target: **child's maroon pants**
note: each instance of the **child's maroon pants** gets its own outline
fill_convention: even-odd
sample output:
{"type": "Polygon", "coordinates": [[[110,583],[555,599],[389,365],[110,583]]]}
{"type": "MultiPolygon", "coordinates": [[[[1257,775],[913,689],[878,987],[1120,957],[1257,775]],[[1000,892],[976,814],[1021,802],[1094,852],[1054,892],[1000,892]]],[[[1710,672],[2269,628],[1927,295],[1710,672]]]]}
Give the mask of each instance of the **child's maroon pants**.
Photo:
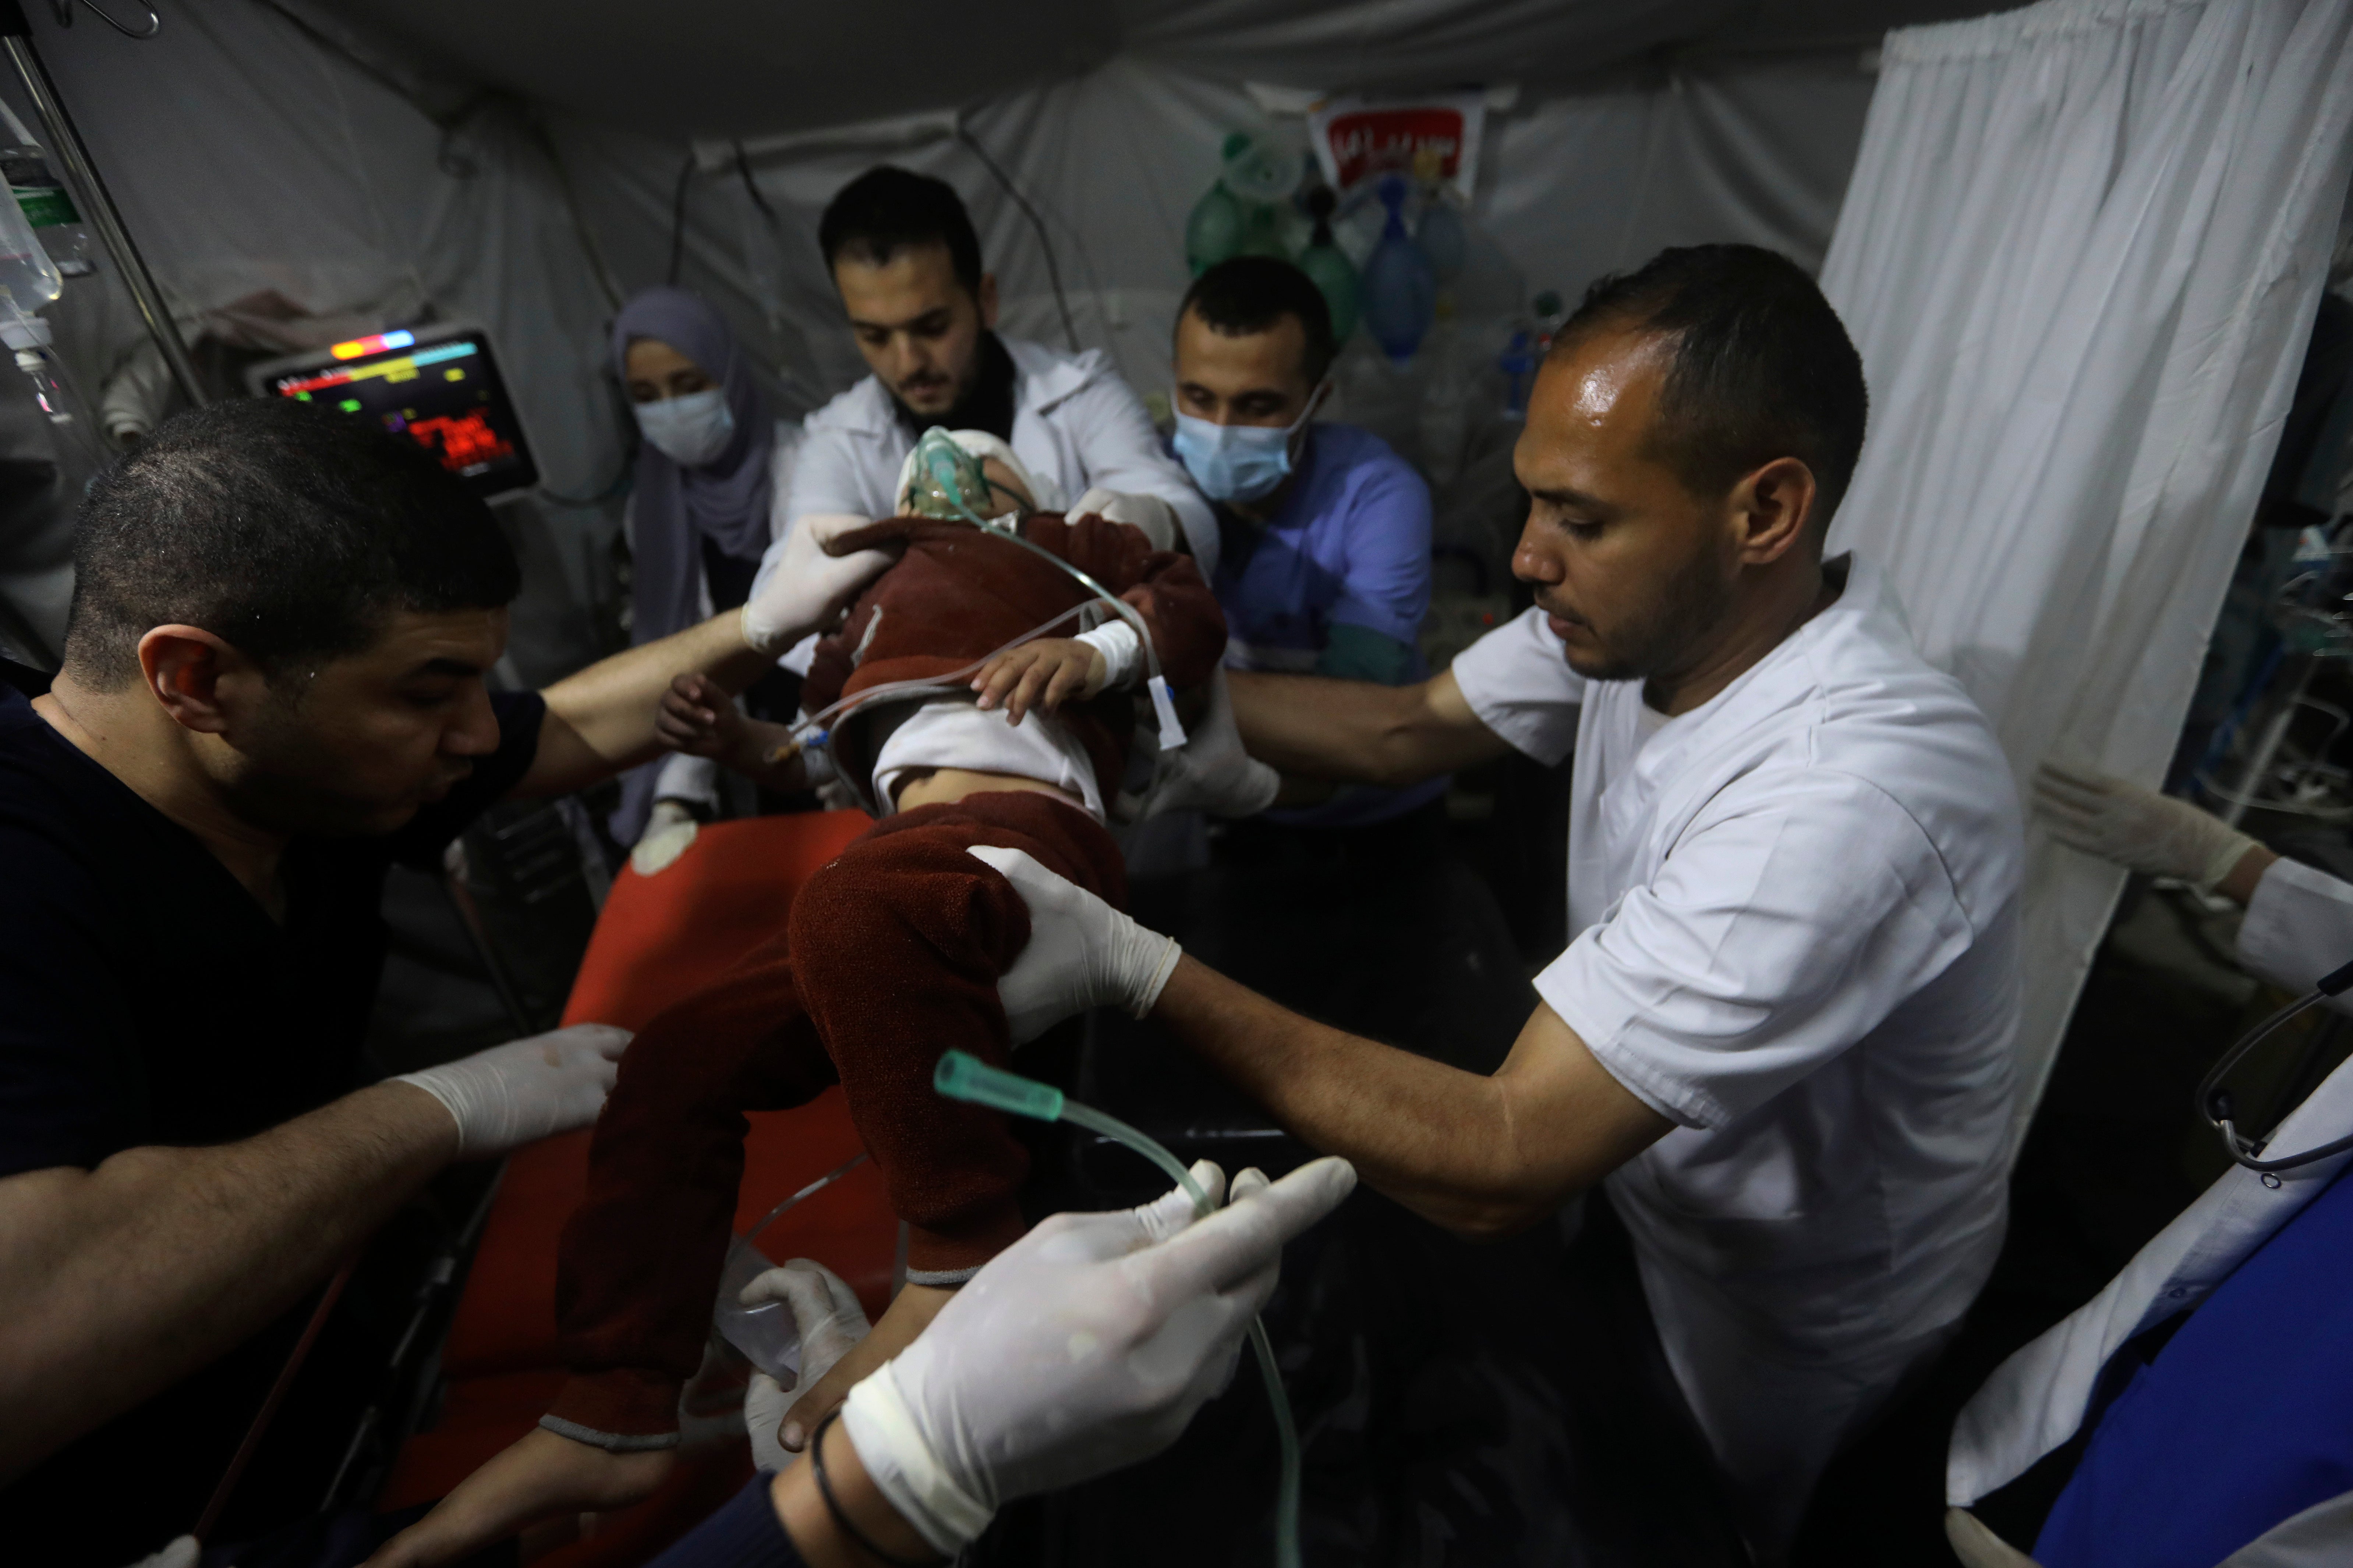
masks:
{"type": "Polygon", "coordinates": [[[1008,1028],[995,986],[1029,938],[1028,910],[1009,881],[965,850],[976,844],[1019,848],[1069,880],[1124,906],[1124,866],[1110,834],[1084,812],[1046,795],[1006,790],[898,814],[879,824],[803,885],[778,936],[746,956],[724,978],[660,1014],[634,1038],[595,1131],[586,1198],[562,1235],[557,1297],[560,1347],[574,1373],[551,1413],[572,1435],[660,1440],[675,1431],[679,1389],[701,1362],[743,1172],[745,1112],[802,1105],[836,1081],[909,1235],[908,1276],[918,1283],[958,1281],[1023,1231],[1016,1197],[1029,1162],[1002,1114],[939,1097],[930,1081],[941,1054],[957,1047],[998,1066],[1009,1061],[1008,1028]]]}

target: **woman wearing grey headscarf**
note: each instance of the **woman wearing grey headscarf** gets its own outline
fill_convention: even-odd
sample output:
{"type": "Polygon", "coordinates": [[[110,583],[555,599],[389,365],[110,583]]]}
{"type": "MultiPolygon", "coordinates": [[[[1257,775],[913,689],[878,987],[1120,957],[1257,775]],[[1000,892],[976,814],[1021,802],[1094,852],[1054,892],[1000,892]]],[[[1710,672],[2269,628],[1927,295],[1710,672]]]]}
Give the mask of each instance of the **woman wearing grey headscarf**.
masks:
{"type": "MultiPolygon", "coordinates": [[[[799,439],[798,423],[776,420],[753,376],[748,356],[716,310],[698,296],[674,287],[655,287],[636,293],[616,316],[611,331],[612,353],[643,435],[628,521],[634,562],[632,639],[641,643],[659,638],[745,601],[757,567],[777,528],[773,504],[786,490],[781,469],[799,439]]],[[[706,759],[675,756],[647,764],[628,775],[623,802],[609,824],[617,840],[641,845],[640,872],[659,868],[691,838],[691,823],[719,806],[717,771],[706,759]]]]}

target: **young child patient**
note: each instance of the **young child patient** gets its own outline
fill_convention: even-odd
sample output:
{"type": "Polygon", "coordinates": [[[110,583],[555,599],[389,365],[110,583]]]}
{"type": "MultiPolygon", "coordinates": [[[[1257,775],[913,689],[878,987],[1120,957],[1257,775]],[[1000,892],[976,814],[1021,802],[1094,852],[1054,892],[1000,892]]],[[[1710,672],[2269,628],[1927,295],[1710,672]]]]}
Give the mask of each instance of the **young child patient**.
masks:
{"type": "MultiPolygon", "coordinates": [[[[810,711],[902,681],[938,683],[856,705],[833,721],[824,757],[795,746],[786,727],[749,721],[712,688],[687,679],[665,700],[665,739],[783,788],[802,788],[829,771],[873,809],[878,824],[803,886],[774,938],[715,984],[655,1018],[635,1037],[595,1133],[586,1199],[562,1236],[557,1304],[561,1347],[574,1373],[542,1426],[618,1454],[674,1445],[680,1388],[702,1360],[743,1167],[744,1112],[804,1104],[837,1080],[908,1232],[907,1288],[825,1385],[844,1389],[912,1341],[957,1286],[1025,1228],[1016,1200],[1028,1158],[999,1113],[939,1098],[930,1083],[939,1056],[952,1047],[1003,1065],[1014,1044],[995,987],[1029,940],[1028,910],[1008,883],[968,847],[1011,847],[1117,905],[1125,901],[1124,866],[1103,818],[1120,790],[1148,658],[1137,631],[1054,562],[960,516],[985,482],[991,500],[977,513],[1085,573],[1140,615],[1163,674],[1178,687],[1207,681],[1225,647],[1222,614],[1189,557],[1154,550],[1139,529],[1092,516],[1071,519],[1029,510],[1030,484],[1005,444],[981,433],[933,433],[901,479],[902,517],[850,530],[827,544],[835,554],[885,545],[903,552],[820,645],[803,691],[810,711]],[[1065,611],[1062,624],[964,676],[969,666],[1065,611]]],[[[790,1426],[815,1420],[806,1390],[790,1426]]]]}

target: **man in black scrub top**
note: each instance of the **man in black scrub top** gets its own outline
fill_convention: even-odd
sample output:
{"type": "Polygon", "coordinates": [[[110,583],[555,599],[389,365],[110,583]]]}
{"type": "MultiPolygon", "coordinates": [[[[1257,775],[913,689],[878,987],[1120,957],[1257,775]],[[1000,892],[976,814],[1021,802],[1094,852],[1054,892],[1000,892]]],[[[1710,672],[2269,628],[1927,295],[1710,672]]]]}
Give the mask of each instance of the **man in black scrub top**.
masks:
{"type": "MultiPolygon", "coordinates": [[[[735,612],[600,663],[539,693],[491,693],[483,678],[503,650],[519,567],[489,510],[414,447],[301,404],[257,400],[184,415],[99,479],[85,503],[64,667],[53,679],[0,662],[0,1560],[120,1568],[192,1528],[325,1280],[426,1180],[456,1158],[488,1156],[594,1120],[627,1034],[592,1025],[515,1043],[401,1079],[373,1083],[361,1048],[385,947],[377,905],[392,861],[430,868],[466,823],[501,795],[572,792],[652,755],[658,698],[676,676],[701,671],[738,690],[770,664],[746,644],[735,612]]],[[[839,565],[781,594],[838,602],[858,586],[839,565]]]]}

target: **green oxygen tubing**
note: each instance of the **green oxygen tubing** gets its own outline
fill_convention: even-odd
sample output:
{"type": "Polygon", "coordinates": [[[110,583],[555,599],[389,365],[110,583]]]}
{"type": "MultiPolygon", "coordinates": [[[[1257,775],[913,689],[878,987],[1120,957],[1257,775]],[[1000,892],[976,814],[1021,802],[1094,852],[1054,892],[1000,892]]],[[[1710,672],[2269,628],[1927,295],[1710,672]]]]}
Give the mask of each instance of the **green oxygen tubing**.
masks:
{"type": "MultiPolygon", "coordinates": [[[[1138,1152],[1178,1184],[1192,1197],[1198,1218],[1213,1208],[1204,1190],[1166,1148],[1139,1130],[1103,1112],[1071,1100],[1054,1087],[988,1066],[966,1052],[952,1049],[944,1054],[934,1074],[934,1088],[945,1097],[1044,1121],[1066,1121],[1092,1130],[1138,1152]]],[[[1301,1449],[1293,1412],[1261,1317],[1252,1322],[1250,1338],[1276,1422],[1280,1446],[1281,1471],[1275,1525],[1275,1553],[1278,1568],[1301,1568],[1299,1529],[1302,1481],[1301,1449]]]]}

